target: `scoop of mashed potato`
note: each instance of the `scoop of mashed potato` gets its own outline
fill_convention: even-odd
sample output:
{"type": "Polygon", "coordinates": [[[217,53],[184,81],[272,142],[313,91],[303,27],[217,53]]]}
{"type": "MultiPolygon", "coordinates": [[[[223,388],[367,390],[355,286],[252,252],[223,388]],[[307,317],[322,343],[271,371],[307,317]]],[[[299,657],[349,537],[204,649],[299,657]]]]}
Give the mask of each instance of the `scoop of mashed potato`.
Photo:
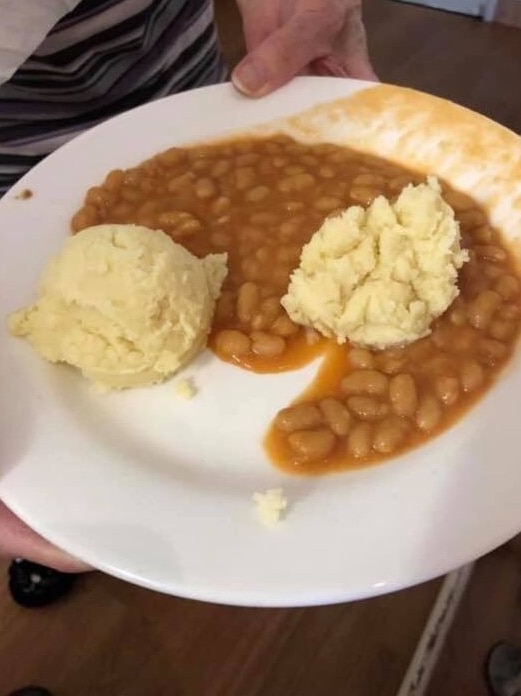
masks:
{"type": "Polygon", "coordinates": [[[450,207],[443,199],[438,181],[430,177],[425,184],[406,186],[394,204],[380,195],[366,210],[357,206],[351,207],[338,216],[328,218],[303,249],[299,268],[294,271],[282,303],[293,321],[311,327],[341,343],[348,340],[361,346],[383,348],[410,343],[428,334],[432,321],[443,313],[459,293],[457,282],[458,270],[468,258],[468,253],[460,247],[459,226],[450,207]]]}
{"type": "Polygon", "coordinates": [[[226,254],[210,255],[201,261],[162,232],[132,225],[100,225],[86,229],[67,240],[61,252],[51,260],[41,279],[39,296],[36,303],[13,313],[9,318],[9,326],[14,335],[25,337],[44,358],[53,363],[64,362],[76,367],[100,388],[115,389],[152,384],[168,378],[194,357],[205,345],[222,283],[227,273],[226,254]]]}

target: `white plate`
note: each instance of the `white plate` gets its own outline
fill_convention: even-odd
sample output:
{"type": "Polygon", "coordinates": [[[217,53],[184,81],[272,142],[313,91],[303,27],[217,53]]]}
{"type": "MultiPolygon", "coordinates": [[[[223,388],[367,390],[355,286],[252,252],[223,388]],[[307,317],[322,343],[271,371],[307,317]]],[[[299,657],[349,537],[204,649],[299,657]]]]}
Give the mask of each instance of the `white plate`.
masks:
{"type": "Polygon", "coordinates": [[[261,448],[261,438],[273,414],[308,383],[316,364],[300,372],[272,376],[254,375],[225,364],[205,352],[189,370],[201,391],[190,403],[176,398],[173,382],[150,389],[96,396],[72,369],[47,365],[22,341],[8,337],[3,316],[33,298],[37,278],[45,262],[68,234],[68,222],[88,187],[100,181],[111,168],[132,165],[169,146],[268,121],[365,88],[365,83],[325,78],[302,78],[267,99],[248,102],[226,84],[154,102],[106,123],[70,143],[32,170],[0,204],[0,294],[1,468],[0,495],[19,516],[52,541],[96,567],[126,580],[168,593],[217,602],[248,605],[308,605],[354,599],[398,589],[437,576],[492,549],[521,530],[521,480],[518,396],[521,392],[521,372],[517,359],[490,394],[458,425],[423,448],[379,466],[318,478],[286,477],[271,466],[261,448]],[[252,493],[282,485],[292,505],[286,521],[271,532],[260,525],[253,514],[252,493]],[[21,202],[14,195],[26,187],[34,191],[33,198],[21,202]]]}

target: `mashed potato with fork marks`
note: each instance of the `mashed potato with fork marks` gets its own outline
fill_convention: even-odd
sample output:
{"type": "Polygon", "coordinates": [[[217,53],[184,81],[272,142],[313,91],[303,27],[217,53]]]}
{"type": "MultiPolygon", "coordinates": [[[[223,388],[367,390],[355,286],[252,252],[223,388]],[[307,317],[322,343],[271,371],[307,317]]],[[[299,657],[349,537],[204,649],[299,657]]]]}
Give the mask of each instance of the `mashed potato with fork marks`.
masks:
{"type": "Polygon", "coordinates": [[[64,362],[76,367],[101,390],[120,389],[157,383],[173,375],[205,347],[217,298],[227,271],[227,254],[211,254],[201,260],[162,232],[135,225],[106,224],[88,228],[67,239],[60,253],[50,261],[42,277],[39,296],[36,302],[13,313],[9,318],[9,327],[14,335],[26,338],[39,354],[52,363],[64,362]]]}
{"type": "Polygon", "coordinates": [[[281,300],[292,321],[311,327],[341,343],[348,340],[357,345],[379,348],[408,344],[429,334],[431,323],[447,309],[459,293],[457,285],[458,271],[468,259],[468,252],[461,249],[459,226],[452,209],[443,199],[437,178],[429,177],[426,184],[406,186],[394,204],[381,195],[365,210],[358,206],[352,206],[338,216],[328,218],[303,249],[299,266],[292,274],[287,294],[281,300]]]}

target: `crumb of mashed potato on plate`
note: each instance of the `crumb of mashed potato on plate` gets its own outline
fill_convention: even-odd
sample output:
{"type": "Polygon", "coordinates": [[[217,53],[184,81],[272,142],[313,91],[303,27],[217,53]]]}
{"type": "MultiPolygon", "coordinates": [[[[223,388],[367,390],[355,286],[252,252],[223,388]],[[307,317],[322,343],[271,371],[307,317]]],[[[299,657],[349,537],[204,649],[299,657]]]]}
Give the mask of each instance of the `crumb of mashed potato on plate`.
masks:
{"type": "Polygon", "coordinates": [[[272,528],[276,526],[280,521],[284,512],[288,506],[288,502],[283,493],[282,489],[278,488],[269,489],[263,493],[259,492],[254,493],[253,499],[257,516],[261,523],[266,526],[272,528]]]}
{"type": "Polygon", "coordinates": [[[175,386],[176,394],[181,398],[185,400],[190,400],[196,396],[198,391],[193,379],[194,378],[185,378],[178,380],[175,386]]]}
{"type": "Polygon", "coordinates": [[[429,177],[426,183],[406,186],[394,204],[381,195],[366,209],[355,205],[337,216],[328,218],[302,250],[300,265],[292,274],[287,294],[282,298],[282,304],[293,321],[311,327],[341,343],[348,340],[357,345],[381,348],[410,343],[429,334],[431,323],[447,309],[459,293],[457,285],[458,271],[468,259],[468,252],[461,249],[459,226],[452,209],[443,199],[437,178],[429,177]]]}
{"type": "Polygon", "coordinates": [[[78,368],[98,389],[105,390],[150,385],[167,379],[188,363],[205,347],[217,299],[227,272],[227,254],[212,254],[201,260],[162,232],[135,225],[106,224],[88,228],[67,239],[62,249],[49,263],[42,277],[36,302],[11,314],[8,320],[10,330],[15,336],[24,337],[42,357],[53,363],[67,363],[78,368]]]}

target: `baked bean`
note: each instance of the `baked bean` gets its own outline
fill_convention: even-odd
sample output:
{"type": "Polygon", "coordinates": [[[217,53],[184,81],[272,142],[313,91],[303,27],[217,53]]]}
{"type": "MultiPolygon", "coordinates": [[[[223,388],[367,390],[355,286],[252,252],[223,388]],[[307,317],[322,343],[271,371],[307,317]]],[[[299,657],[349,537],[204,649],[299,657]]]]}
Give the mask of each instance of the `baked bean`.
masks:
{"type": "Polygon", "coordinates": [[[438,348],[446,348],[452,341],[452,332],[450,326],[439,324],[432,332],[430,339],[434,345],[438,348]]]}
{"type": "Polygon", "coordinates": [[[319,168],[318,173],[319,176],[326,179],[331,179],[335,177],[335,171],[330,167],[325,166],[319,168]]]}
{"type": "MultiPolygon", "coordinates": [[[[127,222],[132,214],[134,207],[130,204],[125,202],[121,202],[114,205],[111,209],[110,222],[127,222]]],[[[147,226],[154,228],[156,224],[155,219],[151,224],[147,226]]]]}
{"type": "Polygon", "coordinates": [[[157,218],[159,225],[168,227],[173,226],[179,223],[181,219],[179,211],[167,211],[158,215],[158,218],[157,218]]]}
{"type": "Polygon", "coordinates": [[[237,316],[242,323],[248,323],[250,322],[259,303],[260,295],[258,285],[252,282],[246,282],[239,288],[237,302],[237,316]]]}
{"type": "Polygon", "coordinates": [[[353,187],[363,187],[378,188],[383,187],[384,183],[384,179],[381,175],[375,174],[364,173],[358,175],[353,179],[352,184],[353,187]]]}
{"type": "Polygon", "coordinates": [[[242,332],[235,330],[221,330],[216,336],[216,348],[222,353],[230,357],[240,357],[249,353],[251,344],[249,338],[242,332]]]}
{"type": "Polygon", "coordinates": [[[277,252],[277,259],[284,263],[289,263],[292,265],[297,264],[300,256],[301,248],[297,245],[287,245],[289,246],[281,247],[277,252]]]}
{"type": "Polygon", "coordinates": [[[217,319],[222,320],[228,319],[234,316],[235,310],[235,302],[234,293],[225,289],[221,294],[216,303],[215,315],[217,319]]]}
{"type": "Polygon", "coordinates": [[[275,426],[280,430],[287,433],[315,428],[323,424],[323,417],[321,412],[317,406],[313,404],[303,403],[287,407],[279,411],[274,421],[275,426]]]}
{"type": "Polygon", "coordinates": [[[245,198],[250,202],[258,202],[268,197],[270,193],[270,189],[266,186],[261,185],[253,188],[246,192],[245,198]]]}
{"type": "Polygon", "coordinates": [[[331,397],[320,400],[320,409],[326,422],[335,435],[340,436],[345,436],[349,431],[352,419],[351,415],[347,409],[341,401],[332,397],[331,397]]]}
{"type": "Polygon", "coordinates": [[[402,443],[407,433],[407,423],[401,419],[396,417],[389,417],[380,422],[375,425],[373,436],[373,449],[380,454],[390,454],[396,450],[402,443]]]}
{"type": "Polygon", "coordinates": [[[257,280],[261,277],[260,265],[253,259],[246,259],[242,262],[241,267],[243,275],[248,281],[252,281],[257,280]]]}
{"type": "Polygon", "coordinates": [[[392,179],[389,183],[389,188],[394,192],[401,192],[407,185],[411,183],[411,180],[409,176],[399,176],[392,179]]]}
{"type": "Polygon", "coordinates": [[[300,201],[287,201],[284,206],[287,211],[289,212],[293,212],[301,210],[304,208],[304,203],[300,201]]]}
{"type": "Polygon", "coordinates": [[[239,167],[245,166],[252,165],[258,162],[261,156],[257,153],[249,152],[238,156],[236,162],[239,167]]]}
{"type": "Polygon", "coordinates": [[[253,352],[257,355],[265,357],[274,357],[280,355],[285,351],[286,345],[284,338],[261,331],[253,331],[251,335],[253,352]]]}
{"type": "Polygon", "coordinates": [[[474,228],[472,231],[472,237],[474,242],[483,245],[490,245],[493,240],[493,233],[489,226],[484,225],[474,228]]]}
{"type": "Polygon", "coordinates": [[[325,212],[329,212],[334,210],[342,206],[342,201],[338,197],[328,196],[322,196],[314,201],[314,207],[318,210],[325,212]]]}
{"type": "Polygon", "coordinates": [[[197,160],[191,164],[191,170],[195,172],[200,173],[206,172],[207,168],[208,170],[209,163],[207,160],[203,159],[199,159],[197,160]]]}
{"type": "Polygon", "coordinates": [[[137,210],[137,216],[149,216],[160,211],[161,207],[159,202],[155,200],[148,200],[139,206],[137,210]]]}
{"type": "Polygon", "coordinates": [[[478,209],[473,209],[462,212],[459,212],[457,217],[460,223],[465,226],[471,228],[485,225],[487,221],[486,217],[482,211],[478,209]]]}
{"type": "Polygon", "coordinates": [[[118,192],[121,188],[124,182],[124,173],[122,169],[117,169],[110,172],[105,179],[103,186],[107,189],[112,192],[118,192]]]}
{"type": "Polygon", "coordinates": [[[221,215],[229,210],[231,206],[231,199],[226,196],[219,196],[216,200],[212,202],[211,207],[211,211],[213,215],[217,216],[221,215]]]}
{"type": "Polygon", "coordinates": [[[230,215],[224,215],[215,219],[215,224],[218,225],[223,225],[229,223],[230,219],[230,215]]]}
{"type": "Polygon", "coordinates": [[[121,199],[130,203],[140,203],[145,197],[145,192],[137,188],[127,186],[122,188],[120,194],[121,199]]]}
{"type": "Polygon", "coordinates": [[[139,183],[139,187],[140,191],[149,194],[154,190],[154,183],[153,179],[149,178],[143,178],[139,183]]]}
{"type": "Polygon", "coordinates": [[[284,314],[275,319],[271,327],[271,332],[276,335],[284,337],[288,337],[298,333],[299,327],[294,323],[291,320],[286,314],[284,314]]]}
{"type": "Polygon", "coordinates": [[[91,205],[85,205],[72,217],[71,225],[74,232],[77,232],[99,223],[99,214],[95,207],[91,205]]]}
{"type": "Polygon", "coordinates": [[[211,236],[211,240],[212,244],[216,246],[225,248],[229,247],[231,241],[231,237],[227,232],[216,231],[211,236]]]}
{"type": "Polygon", "coordinates": [[[228,160],[219,160],[214,164],[210,170],[210,175],[214,178],[218,178],[229,172],[231,168],[231,162],[228,160]]]}
{"type": "Polygon", "coordinates": [[[316,182],[315,178],[310,174],[305,172],[292,175],[280,181],[277,188],[283,193],[299,191],[313,186],[316,182]]]}
{"type": "Polygon", "coordinates": [[[158,218],[159,225],[173,228],[174,237],[183,237],[192,235],[201,230],[202,226],[199,220],[198,220],[189,213],[182,211],[169,211],[159,215],[158,218]]]}
{"type": "Polygon", "coordinates": [[[505,274],[500,277],[495,286],[495,290],[504,299],[508,301],[513,299],[518,296],[519,292],[519,282],[513,275],[505,274]]]}
{"type": "Polygon", "coordinates": [[[491,323],[489,330],[491,337],[500,341],[506,341],[512,338],[516,331],[516,327],[513,323],[503,320],[496,320],[491,323]]]}
{"type": "Polygon", "coordinates": [[[306,171],[305,168],[299,165],[289,165],[284,168],[284,173],[290,176],[304,173],[306,171]]]}
{"type": "Polygon", "coordinates": [[[194,172],[186,172],[168,181],[167,186],[168,191],[175,193],[177,193],[182,189],[191,186],[195,178],[194,172]]]}
{"type": "Polygon", "coordinates": [[[280,169],[287,165],[288,161],[287,157],[278,156],[273,159],[273,166],[277,168],[278,169],[280,169]]]}
{"type": "Polygon", "coordinates": [[[474,251],[478,258],[491,261],[497,262],[501,262],[506,260],[507,254],[505,250],[500,247],[492,245],[474,245],[474,251]]]}
{"type": "Polygon", "coordinates": [[[262,263],[265,263],[269,261],[272,257],[272,252],[269,247],[260,247],[257,251],[255,255],[258,261],[262,263]]]}
{"type": "Polygon", "coordinates": [[[259,229],[252,227],[244,227],[242,237],[244,241],[250,242],[255,248],[259,245],[264,241],[265,235],[263,231],[259,229]]]}
{"type": "Polygon", "coordinates": [[[468,196],[458,191],[453,190],[451,191],[443,191],[443,197],[446,202],[456,211],[469,209],[473,204],[468,196]]]}
{"type": "Polygon", "coordinates": [[[187,157],[187,151],[181,148],[173,147],[163,152],[156,157],[163,165],[172,166],[180,164],[186,161],[187,157]]]}
{"type": "Polygon", "coordinates": [[[277,297],[268,297],[261,302],[258,315],[256,316],[262,317],[262,326],[257,327],[252,325],[255,329],[259,328],[260,329],[269,328],[282,310],[279,298],[277,297]]]}
{"type": "Polygon", "coordinates": [[[254,169],[250,167],[240,167],[235,170],[235,184],[237,189],[241,191],[245,190],[252,187],[255,182],[256,175],[254,169]]]}
{"type": "Polygon", "coordinates": [[[299,459],[308,462],[313,462],[323,460],[333,451],[336,443],[336,439],[333,433],[328,429],[322,428],[317,430],[299,431],[289,434],[288,441],[291,447],[299,459]]]}
{"type": "Polygon", "coordinates": [[[329,155],[328,160],[333,163],[340,164],[342,164],[346,162],[346,153],[345,153],[341,151],[332,151],[329,155]]]}
{"type": "Polygon", "coordinates": [[[456,326],[464,326],[467,320],[467,316],[466,307],[459,304],[453,303],[453,305],[449,311],[449,317],[452,324],[456,326]]]}
{"type": "Polygon", "coordinates": [[[506,304],[501,307],[498,312],[498,316],[506,320],[511,321],[519,319],[520,311],[517,305],[511,304],[506,304]]]}
{"type": "Polygon", "coordinates": [[[348,407],[356,416],[362,420],[367,421],[377,420],[385,416],[389,413],[389,407],[387,403],[380,402],[375,398],[371,396],[353,396],[348,398],[347,403],[348,407]]]}
{"type": "Polygon", "coordinates": [[[425,370],[432,375],[437,376],[442,376],[451,371],[451,360],[447,354],[441,353],[436,353],[433,357],[425,362],[424,365],[425,370]]]}
{"type": "Polygon", "coordinates": [[[348,451],[351,456],[357,459],[365,459],[369,454],[371,450],[371,435],[372,431],[370,423],[357,423],[351,430],[348,436],[347,445],[348,451]]]}
{"type": "Polygon", "coordinates": [[[287,239],[293,236],[297,233],[299,228],[301,224],[300,220],[291,220],[285,222],[281,224],[280,228],[280,232],[283,238],[287,239]]]}
{"type": "Polygon", "coordinates": [[[370,204],[379,194],[378,192],[373,189],[366,187],[360,187],[351,187],[350,193],[350,197],[354,204],[364,205],[365,206],[370,204]]]}
{"type": "Polygon", "coordinates": [[[351,365],[354,369],[370,369],[374,368],[375,364],[374,356],[369,350],[358,348],[354,348],[349,351],[349,358],[351,365]]]}
{"type": "Polygon", "coordinates": [[[301,159],[304,164],[309,168],[316,168],[319,164],[320,160],[316,157],[312,155],[303,155],[301,159]]]}
{"type": "Polygon", "coordinates": [[[456,377],[445,375],[441,375],[436,377],[434,384],[436,393],[441,402],[447,406],[455,404],[459,397],[460,386],[459,381],[456,377]]]}
{"type": "Polygon", "coordinates": [[[363,394],[376,395],[380,396],[386,393],[388,388],[388,378],[381,373],[375,370],[355,370],[342,380],[341,387],[345,394],[363,394]]]}
{"type": "Polygon", "coordinates": [[[95,206],[102,207],[107,206],[114,202],[115,198],[114,194],[109,190],[102,187],[91,187],[87,192],[85,200],[86,200],[86,203],[95,206]]]}
{"type": "Polygon", "coordinates": [[[481,387],[484,381],[484,371],[482,366],[477,362],[472,360],[463,364],[461,369],[460,376],[463,391],[467,393],[473,392],[481,387]]]}
{"type": "Polygon", "coordinates": [[[418,399],[416,385],[413,377],[409,374],[398,374],[391,379],[389,386],[389,394],[393,410],[398,416],[412,418],[416,412],[418,399]]]}
{"type": "Polygon", "coordinates": [[[502,302],[501,295],[491,290],[487,290],[480,293],[469,306],[467,313],[470,324],[475,328],[481,330],[486,330],[495,312],[502,302]]]}
{"type": "Polygon", "coordinates": [[[265,225],[269,226],[276,225],[279,219],[277,215],[273,213],[266,211],[259,212],[251,214],[250,220],[251,224],[256,225],[265,225]]]}
{"type": "Polygon", "coordinates": [[[482,339],[479,343],[479,348],[483,361],[487,364],[492,366],[506,357],[508,350],[504,344],[494,339],[482,339]]]}
{"type": "Polygon", "coordinates": [[[426,395],[421,400],[416,415],[416,424],[420,430],[427,432],[431,431],[437,426],[441,419],[442,415],[442,410],[439,401],[433,395],[426,395]]]}
{"type": "Polygon", "coordinates": [[[316,345],[321,339],[321,335],[315,330],[309,327],[305,327],[305,340],[308,345],[316,345]]]}
{"type": "Polygon", "coordinates": [[[475,330],[469,326],[462,327],[459,327],[457,332],[455,332],[451,346],[452,350],[457,353],[465,353],[472,349],[472,347],[475,343],[477,335],[475,330]]]}

